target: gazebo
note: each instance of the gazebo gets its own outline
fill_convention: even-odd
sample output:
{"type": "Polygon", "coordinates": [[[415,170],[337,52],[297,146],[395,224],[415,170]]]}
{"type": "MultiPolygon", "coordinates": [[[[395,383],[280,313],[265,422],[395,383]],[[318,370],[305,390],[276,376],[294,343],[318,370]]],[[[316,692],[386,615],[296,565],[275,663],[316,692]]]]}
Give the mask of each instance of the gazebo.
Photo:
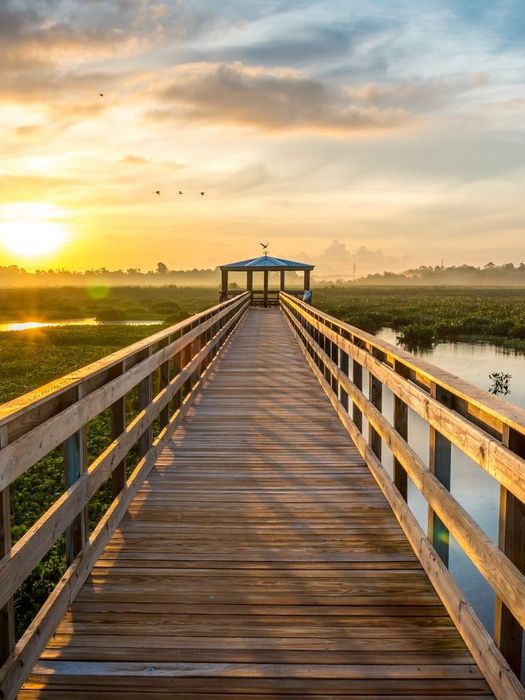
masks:
{"type": "Polygon", "coordinates": [[[227,264],[220,266],[221,274],[221,299],[226,299],[236,293],[228,289],[228,280],[229,272],[246,272],[246,290],[251,293],[252,305],[272,306],[278,304],[278,291],[269,291],[269,273],[278,271],[280,275],[280,291],[286,291],[286,272],[304,272],[304,291],[311,291],[311,284],[310,273],[314,269],[314,265],[274,257],[266,254],[255,258],[227,264]],[[262,294],[253,288],[253,272],[263,272],[263,287],[262,294]]]}

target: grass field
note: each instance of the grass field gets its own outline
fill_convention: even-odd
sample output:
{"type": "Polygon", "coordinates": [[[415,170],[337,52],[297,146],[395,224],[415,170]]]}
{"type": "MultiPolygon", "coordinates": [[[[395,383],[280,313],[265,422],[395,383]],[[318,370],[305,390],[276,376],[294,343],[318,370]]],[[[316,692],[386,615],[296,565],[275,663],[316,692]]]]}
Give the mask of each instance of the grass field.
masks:
{"type": "MultiPolygon", "coordinates": [[[[427,344],[439,340],[482,340],[525,350],[525,290],[501,289],[383,288],[323,288],[314,290],[314,304],[332,315],[373,333],[385,326],[395,328],[408,345],[427,344]]],[[[107,326],[51,328],[19,332],[0,333],[0,404],[91,362],[158,330],[147,326],[107,326]]],[[[129,288],[112,290],[53,289],[0,291],[0,320],[13,321],[74,318],[89,316],[177,321],[217,303],[217,289],[161,288],[129,288]]],[[[17,541],[63,491],[64,485],[61,450],[56,450],[16,481],[11,490],[13,537],[17,541]]],[[[65,570],[63,537],[20,589],[16,598],[18,633],[23,630],[65,570]]],[[[88,453],[92,460],[109,444],[109,416],[103,414],[88,425],[88,453]]],[[[109,488],[107,484],[90,503],[91,526],[97,521],[109,502],[109,488]]],[[[131,395],[128,408],[130,415],[135,411],[131,395]]]]}

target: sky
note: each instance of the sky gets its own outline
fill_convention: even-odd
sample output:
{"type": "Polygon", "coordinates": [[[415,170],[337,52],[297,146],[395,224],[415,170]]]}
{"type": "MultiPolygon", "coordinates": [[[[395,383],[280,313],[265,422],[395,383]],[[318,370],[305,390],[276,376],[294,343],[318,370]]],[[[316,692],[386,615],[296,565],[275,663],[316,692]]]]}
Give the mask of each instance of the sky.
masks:
{"type": "Polygon", "coordinates": [[[173,269],[210,267],[260,254],[259,242],[270,242],[271,255],[315,263],[320,275],[349,276],[355,263],[358,274],[428,265],[525,261],[525,5],[522,0],[295,0],[171,0],[0,0],[0,265],[19,264],[27,268],[154,268],[159,260],[173,269]]]}

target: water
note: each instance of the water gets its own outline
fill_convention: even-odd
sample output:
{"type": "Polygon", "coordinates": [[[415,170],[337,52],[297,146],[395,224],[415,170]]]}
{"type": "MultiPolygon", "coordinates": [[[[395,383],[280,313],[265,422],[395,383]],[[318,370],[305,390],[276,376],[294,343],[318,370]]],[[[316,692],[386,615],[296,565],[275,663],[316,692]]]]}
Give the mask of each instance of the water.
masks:
{"type": "Polygon", "coordinates": [[[31,321],[23,322],[6,322],[0,323],[0,332],[9,332],[20,331],[43,328],[58,327],[81,326],[104,326],[108,325],[137,326],[141,325],[148,326],[161,325],[164,321],[154,320],[132,320],[110,321],[100,321],[95,318],[83,318],[79,319],[62,320],[46,322],[31,321]]]}
{"type": "MultiPolygon", "coordinates": [[[[495,371],[509,373],[512,377],[510,383],[511,394],[505,399],[525,409],[525,354],[486,344],[462,343],[439,343],[432,349],[412,353],[487,391],[491,384],[488,374],[495,371]]],[[[452,447],[451,492],[493,541],[497,542],[498,530],[499,484],[475,463],[454,447],[452,447]]],[[[492,590],[463,553],[452,537],[450,547],[450,571],[488,630],[492,632],[494,613],[494,595],[492,590]]],[[[429,435],[428,424],[409,410],[409,441],[424,463],[428,465],[429,435]]],[[[409,504],[421,525],[426,532],[428,513],[426,503],[413,484],[409,482],[409,504]]],[[[392,420],[392,397],[390,392],[384,390],[384,412],[388,419],[392,420]]],[[[383,329],[376,336],[396,345],[396,332],[390,329],[383,329]]],[[[387,454],[383,461],[391,473],[392,467],[391,454],[387,454]]]]}

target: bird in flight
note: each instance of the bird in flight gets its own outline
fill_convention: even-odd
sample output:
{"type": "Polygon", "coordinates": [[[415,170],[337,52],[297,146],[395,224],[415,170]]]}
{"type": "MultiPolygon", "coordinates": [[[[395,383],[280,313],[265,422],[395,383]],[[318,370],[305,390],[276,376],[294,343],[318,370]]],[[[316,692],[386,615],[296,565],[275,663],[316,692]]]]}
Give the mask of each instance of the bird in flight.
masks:
{"type": "Polygon", "coordinates": [[[160,195],[160,190],[156,190],[156,194],[159,195],[160,195]]]}
{"type": "Polygon", "coordinates": [[[269,244],[270,243],[260,243],[261,247],[262,245],[263,250],[266,250],[268,248],[269,244]]]}
{"type": "Polygon", "coordinates": [[[104,97],[104,94],[103,93],[99,93],[100,98],[101,97],[104,97]]]}
{"type": "Polygon", "coordinates": [[[183,195],[183,191],[178,191],[179,196],[180,195],[183,195]]]}
{"type": "Polygon", "coordinates": [[[200,195],[203,196],[205,195],[205,192],[200,192],[200,195]]]}

